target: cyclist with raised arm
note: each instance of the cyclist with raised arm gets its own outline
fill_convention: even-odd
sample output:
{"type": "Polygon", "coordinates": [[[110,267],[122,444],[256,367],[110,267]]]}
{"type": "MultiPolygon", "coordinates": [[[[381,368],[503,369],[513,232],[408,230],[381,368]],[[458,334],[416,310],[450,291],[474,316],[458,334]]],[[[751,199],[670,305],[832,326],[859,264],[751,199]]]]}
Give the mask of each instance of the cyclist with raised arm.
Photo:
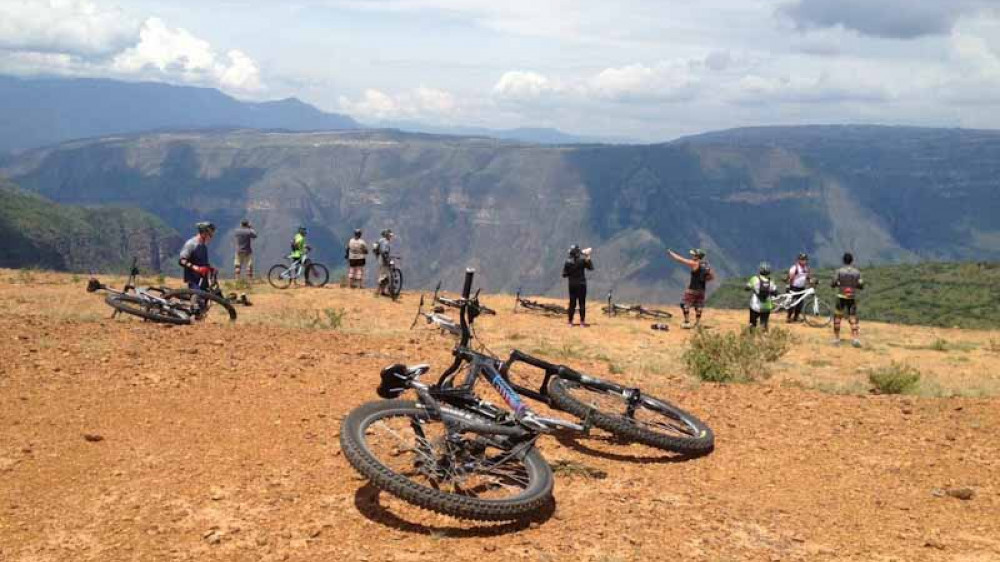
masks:
{"type": "Polygon", "coordinates": [[[690,258],[686,258],[674,252],[670,249],[667,250],[668,255],[677,262],[687,265],[690,269],[690,280],[687,288],[684,292],[680,307],[684,317],[683,328],[691,328],[700,325],[706,294],[707,283],[715,278],[709,264],[705,260],[706,254],[703,250],[695,248],[689,251],[690,258]],[[691,325],[689,316],[691,307],[695,310],[695,323],[691,325]]]}
{"type": "MultiPolygon", "coordinates": [[[[797,292],[806,290],[807,286],[814,281],[812,277],[809,265],[809,256],[805,253],[800,253],[795,264],[789,269],[786,278],[786,282],[791,292],[797,292]]],[[[788,309],[786,322],[790,323],[802,321],[801,314],[805,305],[805,299],[801,299],[798,303],[788,309]]]]}
{"type": "Polygon", "coordinates": [[[200,222],[196,224],[197,234],[186,242],[181,250],[178,263],[184,270],[184,280],[188,288],[198,290],[207,290],[209,283],[208,277],[214,269],[210,266],[208,246],[216,231],[215,225],[210,222],[200,222]]]}
{"type": "Polygon", "coordinates": [[[593,270],[593,265],[590,256],[590,248],[581,250],[579,246],[574,244],[569,250],[569,256],[564,264],[562,276],[568,280],[569,303],[568,310],[568,326],[574,326],[574,315],[579,305],[580,327],[589,327],[585,320],[586,316],[586,305],[587,291],[586,270],[593,270]]]}
{"type": "Polygon", "coordinates": [[[762,262],[759,266],[758,275],[752,276],[745,287],[746,290],[751,292],[750,309],[750,329],[755,330],[759,322],[763,332],[769,332],[769,317],[773,307],[773,297],[778,293],[778,287],[770,280],[771,266],[766,262],[762,262]]]}
{"type": "Polygon", "coordinates": [[[362,229],[355,229],[353,238],[350,239],[345,249],[345,258],[348,262],[348,278],[349,288],[355,288],[360,289],[364,288],[364,277],[366,262],[366,256],[369,252],[367,244],[362,238],[362,229]]]}
{"type": "Polygon", "coordinates": [[[831,283],[831,287],[837,290],[837,303],[835,309],[833,324],[834,336],[833,345],[841,345],[840,330],[843,317],[847,316],[851,328],[852,346],[861,347],[859,336],[860,329],[857,311],[857,300],[859,291],[864,289],[864,283],[860,271],[853,266],[854,256],[849,252],[843,255],[843,266],[837,270],[831,283]]]}
{"type": "Polygon", "coordinates": [[[381,237],[375,244],[374,251],[379,264],[378,281],[375,292],[376,296],[385,295],[387,290],[391,273],[391,242],[394,238],[394,232],[390,229],[386,229],[381,232],[381,237]]]}

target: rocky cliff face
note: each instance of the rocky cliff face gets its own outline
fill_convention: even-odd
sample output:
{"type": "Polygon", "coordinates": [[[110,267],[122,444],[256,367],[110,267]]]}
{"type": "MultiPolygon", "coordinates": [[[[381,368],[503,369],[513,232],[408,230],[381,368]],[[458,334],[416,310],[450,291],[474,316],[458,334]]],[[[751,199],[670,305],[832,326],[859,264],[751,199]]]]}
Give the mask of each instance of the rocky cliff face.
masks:
{"type": "Polygon", "coordinates": [[[4,240],[0,253],[0,267],[37,267],[69,271],[90,272],[125,269],[133,257],[137,258],[140,268],[147,272],[164,270],[171,271],[182,241],[177,232],[152,215],[134,208],[107,207],[89,208],[56,204],[35,194],[25,192],[0,178],[0,239],[4,240]]]}
{"type": "Polygon", "coordinates": [[[232,251],[231,230],[246,215],[262,235],[257,246],[259,270],[283,257],[296,226],[308,225],[316,258],[335,267],[343,266],[343,243],[355,227],[364,228],[366,239],[375,240],[381,228],[393,227],[409,285],[430,285],[440,279],[455,288],[466,266],[478,267],[486,290],[560,293],[564,287],[558,273],[570,243],[595,247],[591,294],[598,298],[612,285],[621,298],[674,299],[687,275],[663,255],[666,248],[706,247],[711,264],[723,275],[744,275],[765,259],[780,267],[804,249],[831,265],[844,250],[854,250],[861,261],[912,261],[926,257],[1000,259],[1000,133],[965,132],[943,137],[918,129],[854,128],[861,133],[831,146],[779,140],[795,137],[799,129],[769,129],[770,135],[694,138],[663,145],[552,147],[466,138],[365,131],[325,133],[159,133],[76,142],[21,155],[2,170],[25,186],[63,203],[87,204],[113,202],[143,207],[186,235],[197,220],[211,219],[223,228],[213,247],[215,262],[229,265],[232,251]],[[899,145],[899,135],[917,137],[918,152],[899,145]]]}

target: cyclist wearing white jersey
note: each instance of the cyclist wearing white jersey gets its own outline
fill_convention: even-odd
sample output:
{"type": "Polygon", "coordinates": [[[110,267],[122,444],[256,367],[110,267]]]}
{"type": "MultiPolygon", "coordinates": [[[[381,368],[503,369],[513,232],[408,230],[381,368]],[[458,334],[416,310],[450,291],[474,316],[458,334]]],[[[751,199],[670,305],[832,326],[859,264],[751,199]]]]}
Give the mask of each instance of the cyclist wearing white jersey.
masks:
{"type": "MultiPolygon", "coordinates": [[[[786,277],[786,281],[790,291],[796,292],[805,290],[809,284],[814,282],[809,265],[809,256],[805,253],[800,253],[795,264],[789,269],[786,277]]],[[[787,314],[787,323],[803,321],[800,317],[805,304],[805,299],[801,299],[795,306],[789,308],[787,314]]]]}

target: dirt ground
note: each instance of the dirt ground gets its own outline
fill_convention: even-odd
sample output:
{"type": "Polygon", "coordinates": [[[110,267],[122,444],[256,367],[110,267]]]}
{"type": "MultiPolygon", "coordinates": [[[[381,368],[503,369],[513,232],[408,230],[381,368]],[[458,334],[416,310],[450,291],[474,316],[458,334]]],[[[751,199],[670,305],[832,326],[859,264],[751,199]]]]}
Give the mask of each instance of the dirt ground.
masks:
{"type": "MultiPolygon", "coordinates": [[[[603,376],[637,384],[694,412],[716,431],[715,453],[683,462],[650,448],[612,444],[599,433],[589,438],[545,437],[539,445],[548,462],[557,464],[554,506],[531,521],[494,525],[469,523],[416,509],[372,488],[351,469],[338,448],[339,421],[354,407],[375,397],[378,370],[389,362],[430,362],[438,373],[449,361],[452,340],[420,324],[409,331],[418,296],[408,293],[399,304],[342,288],[273,290],[256,286],[237,323],[170,328],[127,318],[112,319],[101,297],[85,293],[85,277],[0,269],[0,561],[101,560],[477,560],[708,560],[995,561],[1000,553],[1000,333],[864,324],[862,350],[829,346],[830,331],[793,325],[794,349],[760,382],[728,385],[698,383],[686,375],[680,358],[689,330],[652,331],[646,321],[600,317],[599,303],[591,302],[592,328],[568,328],[562,319],[513,312],[511,296],[483,297],[500,315],[477,323],[482,341],[499,354],[515,346],[603,376]],[[923,373],[920,390],[910,396],[880,396],[867,393],[867,372],[894,361],[906,362],[923,373]]],[[[735,330],[745,322],[744,313],[708,310],[705,323],[713,330],[735,330]]]]}

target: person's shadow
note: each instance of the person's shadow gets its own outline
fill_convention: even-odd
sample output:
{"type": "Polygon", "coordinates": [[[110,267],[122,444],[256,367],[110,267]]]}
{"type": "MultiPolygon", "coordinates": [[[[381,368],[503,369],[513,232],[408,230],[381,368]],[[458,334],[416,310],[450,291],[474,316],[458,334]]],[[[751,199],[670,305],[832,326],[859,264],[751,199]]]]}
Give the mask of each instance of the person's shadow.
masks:
{"type": "Polygon", "coordinates": [[[542,524],[554,514],[556,505],[553,497],[535,514],[526,518],[504,522],[467,522],[461,525],[429,525],[404,519],[391,511],[380,502],[381,491],[369,481],[355,492],[355,506],[362,515],[372,521],[400,531],[417,534],[461,538],[498,536],[523,530],[534,524],[542,524]]]}

